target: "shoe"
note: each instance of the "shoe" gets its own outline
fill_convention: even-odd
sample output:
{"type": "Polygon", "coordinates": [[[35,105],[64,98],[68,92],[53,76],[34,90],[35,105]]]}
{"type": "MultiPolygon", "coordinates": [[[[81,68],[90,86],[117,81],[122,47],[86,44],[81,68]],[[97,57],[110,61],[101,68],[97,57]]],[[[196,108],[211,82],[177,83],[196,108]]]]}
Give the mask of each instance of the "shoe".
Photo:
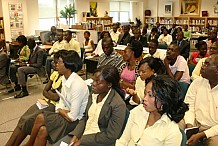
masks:
{"type": "Polygon", "coordinates": [[[22,98],[29,95],[28,92],[21,91],[20,93],[14,96],[14,98],[22,98]]]}
{"type": "Polygon", "coordinates": [[[20,91],[21,89],[22,88],[18,85],[16,85],[16,86],[8,91],[8,93],[11,93],[15,91],[20,91]]]}
{"type": "Polygon", "coordinates": [[[47,84],[49,80],[47,78],[44,82],[43,80],[43,84],[47,84]]]}

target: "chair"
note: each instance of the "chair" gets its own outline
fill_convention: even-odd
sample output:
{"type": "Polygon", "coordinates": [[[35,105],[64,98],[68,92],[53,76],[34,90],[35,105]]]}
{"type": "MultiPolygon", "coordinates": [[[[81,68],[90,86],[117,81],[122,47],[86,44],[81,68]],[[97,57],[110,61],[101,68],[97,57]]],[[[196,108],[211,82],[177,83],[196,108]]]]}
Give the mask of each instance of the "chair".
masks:
{"type": "Polygon", "coordinates": [[[189,85],[188,83],[183,82],[179,82],[180,88],[181,86],[182,94],[183,99],[184,99],[188,89],[189,85]]]}
{"type": "Polygon", "coordinates": [[[50,31],[43,31],[41,32],[40,33],[40,38],[42,42],[43,45],[45,42],[45,35],[50,31]]]}
{"type": "Polygon", "coordinates": [[[192,76],[192,73],[196,65],[192,64],[188,64],[189,71],[189,75],[192,76]]]}
{"type": "Polygon", "coordinates": [[[129,117],[130,112],[126,107],[126,114],[124,123],[122,129],[122,134],[125,128],[129,117]]]}
{"type": "Polygon", "coordinates": [[[187,139],[186,135],[184,131],[180,129],[180,131],[182,135],[182,139],[181,146],[186,146],[186,143],[187,139]]]}
{"type": "Polygon", "coordinates": [[[81,52],[81,57],[82,61],[84,61],[85,55],[85,49],[84,48],[80,48],[81,52]]]}

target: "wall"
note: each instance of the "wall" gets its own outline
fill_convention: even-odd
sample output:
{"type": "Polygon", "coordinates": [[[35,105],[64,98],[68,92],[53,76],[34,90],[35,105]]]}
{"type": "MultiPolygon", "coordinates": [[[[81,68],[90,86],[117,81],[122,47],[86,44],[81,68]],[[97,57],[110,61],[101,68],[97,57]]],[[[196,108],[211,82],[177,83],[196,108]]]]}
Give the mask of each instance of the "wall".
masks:
{"type": "Polygon", "coordinates": [[[11,41],[11,37],[10,26],[9,12],[8,3],[22,3],[23,13],[23,19],[24,29],[24,33],[26,36],[30,35],[34,35],[35,29],[37,29],[38,23],[38,0],[3,0],[2,1],[1,5],[5,7],[2,7],[2,8],[5,26],[5,36],[7,41],[11,41]]]}
{"type": "Polygon", "coordinates": [[[130,2],[130,8],[131,6],[130,11],[130,17],[131,21],[137,22],[136,21],[136,17],[141,19],[142,24],[143,23],[144,9],[144,7],[143,2],[137,2],[133,1],[135,2],[130,2]]]}
{"type": "MultiPolygon", "coordinates": [[[[180,8],[179,0],[145,0],[145,9],[147,9],[151,10],[152,17],[153,16],[165,16],[164,13],[164,4],[167,2],[172,1],[173,3],[173,16],[175,17],[180,15],[180,11],[179,6],[180,8]],[[157,7],[154,6],[158,5],[157,6],[157,7]]],[[[216,0],[202,0],[201,5],[200,14],[201,16],[201,11],[203,11],[207,10],[209,14],[209,16],[213,16],[213,5],[218,1],[216,0]]]]}
{"type": "Polygon", "coordinates": [[[2,0],[0,0],[0,17],[3,17],[2,6],[2,0]]]}

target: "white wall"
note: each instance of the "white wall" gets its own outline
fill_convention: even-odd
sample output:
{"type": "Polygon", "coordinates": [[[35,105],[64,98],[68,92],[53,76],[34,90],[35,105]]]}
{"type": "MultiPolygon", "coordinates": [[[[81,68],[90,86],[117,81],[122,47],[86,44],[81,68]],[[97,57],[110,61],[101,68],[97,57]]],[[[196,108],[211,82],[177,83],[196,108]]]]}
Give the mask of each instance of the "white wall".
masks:
{"type": "Polygon", "coordinates": [[[24,35],[28,36],[29,35],[34,35],[35,29],[37,29],[38,23],[38,0],[3,0],[2,3],[2,8],[4,20],[5,32],[5,36],[7,41],[11,41],[10,23],[9,14],[9,10],[8,3],[22,3],[23,15],[24,34],[24,35]]]}
{"type": "MultiPolygon", "coordinates": [[[[161,16],[159,17],[165,16],[164,13],[164,4],[167,2],[172,1],[173,3],[173,16],[176,17],[180,15],[180,7],[179,0],[145,0],[145,9],[151,10],[151,15],[154,16],[161,16]]],[[[213,5],[218,1],[216,0],[202,0],[200,12],[200,16],[201,15],[201,11],[208,11],[209,15],[209,16],[213,16],[213,5]]]]}
{"type": "Polygon", "coordinates": [[[2,4],[2,0],[0,0],[0,17],[3,17],[2,4]]]}

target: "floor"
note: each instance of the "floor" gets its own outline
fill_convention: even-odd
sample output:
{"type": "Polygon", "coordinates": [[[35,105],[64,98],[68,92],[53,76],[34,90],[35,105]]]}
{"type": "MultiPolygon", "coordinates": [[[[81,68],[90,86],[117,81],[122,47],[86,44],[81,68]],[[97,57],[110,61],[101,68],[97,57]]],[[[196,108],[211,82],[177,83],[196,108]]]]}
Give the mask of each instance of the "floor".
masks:
{"type": "MultiPolygon", "coordinates": [[[[19,99],[14,99],[13,97],[15,94],[20,92],[18,91],[14,93],[6,93],[6,88],[0,85],[0,131],[0,145],[5,145],[7,141],[12,133],[12,132],[16,126],[18,121],[21,116],[31,105],[35,104],[38,98],[43,98],[42,92],[44,88],[45,85],[43,84],[39,81],[38,82],[34,76],[33,78],[29,79],[28,80],[28,90],[30,95],[26,97],[19,99]]],[[[89,73],[88,78],[92,77],[91,73],[90,75],[89,73]]],[[[82,76],[82,78],[85,79],[85,75],[82,76]]],[[[25,142],[28,138],[23,141],[25,142]]]]}

